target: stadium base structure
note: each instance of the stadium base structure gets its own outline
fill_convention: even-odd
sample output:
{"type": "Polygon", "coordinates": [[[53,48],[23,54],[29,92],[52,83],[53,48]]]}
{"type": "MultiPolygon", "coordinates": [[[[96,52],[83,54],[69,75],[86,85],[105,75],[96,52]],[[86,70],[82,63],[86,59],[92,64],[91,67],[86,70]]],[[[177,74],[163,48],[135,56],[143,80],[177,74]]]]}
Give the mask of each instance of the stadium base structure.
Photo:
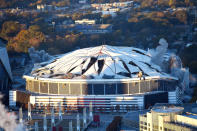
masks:
{"type": "Polygon", "coordinates": [[[152,106],[156,103],[164,103],[177,104],[179,100],[178,99],[177,94],[175,91],[169,92],[165,92],[159,91],[147,93],[138,94],[130,95],[106,95],[108,96],[101,95],[97,95],[75,96],[55,95],[33,94],[29,94],[29,92],[17,90],[12,90],[9,95],[10,99],[10,107],[21,106],[27,107],[29,101],[31,103],[34,108],[38,109],[41,107],[49,107],[47,106],[53,107],[51,106],[58,108],[60,103],[65,110],[71,110],[75,111],[85,107],[89,108],[90,103],[91,103],[95,111],[111,112],[111,109],[117,110],[117,106],[121,112],[125,112],[129,110],[133,110],[142,109],[148,108],[152,106]]]}
{"type": "Polygon", "coordinates": [[[59,102],[64,107],[68,109],[72,108],[77,109],[83,107],[88,107],[91,102],[95,110],[116,108],[122,110],[133,108],[138,109],[148,108],[156,103],[177,103],[179,96],[176,90],[178,79],[162,71],[162,69],[151,61],[152,57],[147,51],[131,47],[121,47],[102,45],[102,46],[80,49],[63,55],[59,55],[48,61],[36,64],[32,70],[32,72],[23,76],[26,81],[26,91],[10,91],[10,107],[22,103],[25,105],[29,102],[37,108],[49,106],[53,106],[57,107],[59,102]]]}

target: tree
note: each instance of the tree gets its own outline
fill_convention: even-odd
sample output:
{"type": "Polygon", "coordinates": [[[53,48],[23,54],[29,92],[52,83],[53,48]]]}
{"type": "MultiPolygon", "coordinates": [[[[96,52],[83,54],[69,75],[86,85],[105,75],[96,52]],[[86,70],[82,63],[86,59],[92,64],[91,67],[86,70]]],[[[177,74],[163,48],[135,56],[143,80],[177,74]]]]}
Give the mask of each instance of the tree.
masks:
{"type": "Polygon", "coordinates": [[[164,0],[159,0],[157,1],[158,5],[163,7],[168,6],[168,1],[164,0]]]}
{"type": "Polygon", "coordinates": [[[20,30],[20,24],[18,22],[14,21],[7,21],[5,22],[4,22],[2,26],[1,35],[5,37],[12,37],[16,35],[20,30]]]}
{"type": "Polygon", "coordinates": [[[141,4],[142,9],[143,8],[147,7],[151,7],[153,5],[154,1],[152,0],[144,0],[141,4]]]}
{"type": "Polygon", "coordinates": [[[41,43],[45,41],[45,36],[42,32],[38,31],[40,30],[38,26],[30,26],[28,30],[21,30],[14,39],[14,41],[13,42],[8,44],[9,49],[10,48],[13,48],[15,51],[20,52],[28,52],[28,48],[33,47],[38,47],[40,44],[41,43]]]}
{"type": "Polygon", "coordinates": [[[176,0],[169,0],[169,6],[173,8],[174,8],[176,4],[176,0]]]}
{"type": "Polygon", "coordinates": [[[185,0],[186,7],[187,6],[188,6],[190,2],[190,0],[185,0]]]}

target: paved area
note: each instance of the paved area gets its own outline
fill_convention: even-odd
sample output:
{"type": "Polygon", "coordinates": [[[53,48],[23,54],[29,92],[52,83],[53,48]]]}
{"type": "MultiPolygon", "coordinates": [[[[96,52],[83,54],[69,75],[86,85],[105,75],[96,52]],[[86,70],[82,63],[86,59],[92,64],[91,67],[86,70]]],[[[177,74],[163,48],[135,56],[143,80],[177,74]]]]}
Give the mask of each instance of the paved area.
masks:
{"type": "Polygon", "coordinates": [[[128,119],[134,121],[139,122],[139,116],[140,114],[144,114],[150,110],[141,110],[139,111],[131,111],[124,115],[124,119],[128,119]]]}
{"type": "Polygon", "coordinates": [[[126,114],[122,113],[116,113],[112,114],[108,113],[95,113],[100,116],[100,120],[101,120],[100,126],[96,128],[95,126],[95,128],[91,127],[86,130],[88,131],[105,131],[107,127],[112,121],[115,116],[122,116],[126,114]]]}
{"type": "MultiPolygon", "coordinates": [[[[100,117],[100,122],[101,120],[100,126],[96,128],[97,127],[91,127],[86,130],[89,131],[102,131],[106,130],[107,127],[112,121],[115,116],[122,116],[124,121],[126,121],[122,125],[121,130],[136,131],[140,130],[137,128],[136,128],[139,124],[139,115],[142,114],[146,113],[149,110],[142,110],[140,111],[131,111],[127,113],[94,113],[95,115],[99,115],[100,117]],[[129,122],[135,122],[133,123],[135,124],[130,125],[129,122]],[[128,123],[127,120],[129,121],[128,123]]],[[[72,120],[73,124],[73,128],[76,128],[76,121],[77,113],[67,113],[62,116],[63,117],[63,121],[61,122],[60,123],[61,126],[64,126],[64,130],[68,130],[68,122],[72,120]]],[[[43,119],[44,114],[32,114],[32,119],[35,120],[40,121],[40,127],[42,127],[43,119]]],[[[48,123],[47,125],[51,125],[50,124],[51,115],[47,115],[47,118],[46,116],[48,123]]],[[[23,117],[24,121],[27,117],[27,113],[25,110],[23,117]]],[[[58,119],[58,114],[55,114],[56,124],[59,120],[58,119]]],[[[80,113],[81,125],[82,123],[83,115],[84,114],[80,113]]],[[[34,125],[33,122],[34,124],[33,120],[31,125],[34,125]]],[[[88,119],[88,115],[87,113],[87,117],[88,119]]],[[[82,128],[82,125],[81,126],[82,128]]]]}

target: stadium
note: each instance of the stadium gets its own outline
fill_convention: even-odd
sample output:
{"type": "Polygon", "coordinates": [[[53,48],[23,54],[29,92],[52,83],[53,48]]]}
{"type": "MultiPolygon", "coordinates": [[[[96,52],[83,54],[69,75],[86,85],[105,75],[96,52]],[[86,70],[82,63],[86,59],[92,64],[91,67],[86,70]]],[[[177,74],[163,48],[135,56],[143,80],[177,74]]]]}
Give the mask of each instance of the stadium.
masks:
{"type": "MultiPolygon", "coordinates": [[[[137,48],[103,45],[101,46],[80,49],[61,55],[59,55],[46,62],[36,64],[29,75],[25,75],[23,76],[26,81],[26,90],[25,92],[29,94],[29,101],[31,104],[46,105],[57,105],[61,102],[63,106],[82,107],[88,107],[90,102],[92,103],[95,108],[110,108],[119,105],[123,110],[126,106],[138,108],[145,108],[158,102],[167,103],[177,103],[177,91],[176,93],[177,78],[163,72],[159,66],[151,62],[151,55],[146,51],[137,48]]],[[[13,99],[17,99],[15,91],[11,93],[13,99]]]]}

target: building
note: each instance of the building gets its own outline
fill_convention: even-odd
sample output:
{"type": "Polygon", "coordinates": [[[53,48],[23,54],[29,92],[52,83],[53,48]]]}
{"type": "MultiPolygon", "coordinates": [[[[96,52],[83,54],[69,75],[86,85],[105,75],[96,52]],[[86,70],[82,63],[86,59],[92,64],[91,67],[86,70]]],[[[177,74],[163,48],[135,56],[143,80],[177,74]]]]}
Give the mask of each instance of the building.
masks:
{"type": "MultiPolygon", "coordinates": [[[[12,75],[11,69],[8,56],[6,48],[7,41],[1,38],[0,39],[0,88],[1,94],[2,92],[5,96],[6,99],[8,96],[9,91],[11,88],[12,78],[13,80],[12,75]]],[[[3,101],[6,103],[4,104],[7,104],[7,100],[3,101]]]]}
{"type": "Polygon", "coordinates": [[[108,9],[110,12],[116,12],[120,11],[120,8],[112,8],[108,9]]]}
{"type": "Polygon", "coordinates": [[[45,9],[45,6],[43,5],[37,5],[37,10],[42,11],[46,10],[45,9]]]}
{"type": "Polygon", "coordinates": [[[112,3],[98,4],[92,4],[90,5],[94,8],[100,9],[99,8],[114,7],[121,8],[128,7],[133,5],[133,1],[129,1],[125,2],[116,2],[112,3]]]}
{"type": "Polygon", "coordinates": [[[127,1],[125,2],[114,2],[113,5],[115,7],[128,7],[133,5],[133,1],[127,1]]]}
{"type": "MultiPolygon", "coordinates": [[[[177,78],[163,72],[160,67],[152,63],[151,62],[151,57],[148,52],[137,48],[129,47],[122,47],[104,45],[100,46],[81,49],[55,57],[47,62],[36,64],[31,73],[23,76],[26,81],[26,91],[22,92],[30,94],[28,99],[31,104],[42,105],[47,105],[49,104],[55,106],[60,102],[65,106],[74,108],[83,107],[87,107],[91,101],[96,110],[102,108],[109,109],[120,105],[120,110],[125,110],[126,107],[134,107],[140,109],[148,107],[158,102],[162,102],[177,103],[177,92],[176,88],[177,82],[177,78]]],[[[10,92],[10,98],[16,98],[16,90],[10,92]]],[[[11,106],[15,105],[17,101],[14,99],[11,106]]]]}
{"type": "Polygon", "coordinates": [[[91,7],[95,8],[96,10],[92,12],[95,13],[102,13],[102,16],[107,15],[112,15],[110,16],[115,17],[117,14],[117,12],[124,12],[130,10],[131,6],[133,6],[133,1],[129,1],[125,2],[116,2],[112,3],[98,4],[91,4],[91,7]]]}
{"type": "Polygon", "coordinates": [[[5,45],[7,42],[1,38],[0,39],[0,75],[1,73],[0,78],[0,89],[1,91],[5,90],[9,90],[10,88],[10,86],[12,78],[11,68],[10,67],[9,60],[6,48],[6,45],[5,45]]]}
{"type": "Polygon", "coordinates": [[[52,5],[40,4],[42,5],[37,5],[37,10],[40,11],[52,11],[54,8],[54,6],[52,5]]]}
{"type": "Polygon", "coordinates": [[[79,0],[79,4],[86,4],[87,2],[87,0],[79,0]]]}
{"type": "Polygon", "coordinates": [[[145,113],[147,114],[140,115],[140,131],[155,131],[153,130],[162,131],[193,131],[197,130],[197,114],[187,113],[187,112],[185,113],[183,112],[184,108],[166,104],[164,105],[157,106],[152,108],[150,112],[145,113]]]}
{"type": "Polygon", "coordinates": [[[96,21],[95,20],[83,19],[81,20],[75,20],[75,24],[90,24],[91,25],[96,24],[96,21]]]}
{"type": "Polygon", "coordinates": [[[95,24],[91,25],[87,24],[89,25],[85,24],[71,24],[69,25],[57,25],[56,28],[57,31],[73,31],[82,32],[84,34],[101,34],[108,33],[112,32],[112,25],[110,24],[95,24]]]}

